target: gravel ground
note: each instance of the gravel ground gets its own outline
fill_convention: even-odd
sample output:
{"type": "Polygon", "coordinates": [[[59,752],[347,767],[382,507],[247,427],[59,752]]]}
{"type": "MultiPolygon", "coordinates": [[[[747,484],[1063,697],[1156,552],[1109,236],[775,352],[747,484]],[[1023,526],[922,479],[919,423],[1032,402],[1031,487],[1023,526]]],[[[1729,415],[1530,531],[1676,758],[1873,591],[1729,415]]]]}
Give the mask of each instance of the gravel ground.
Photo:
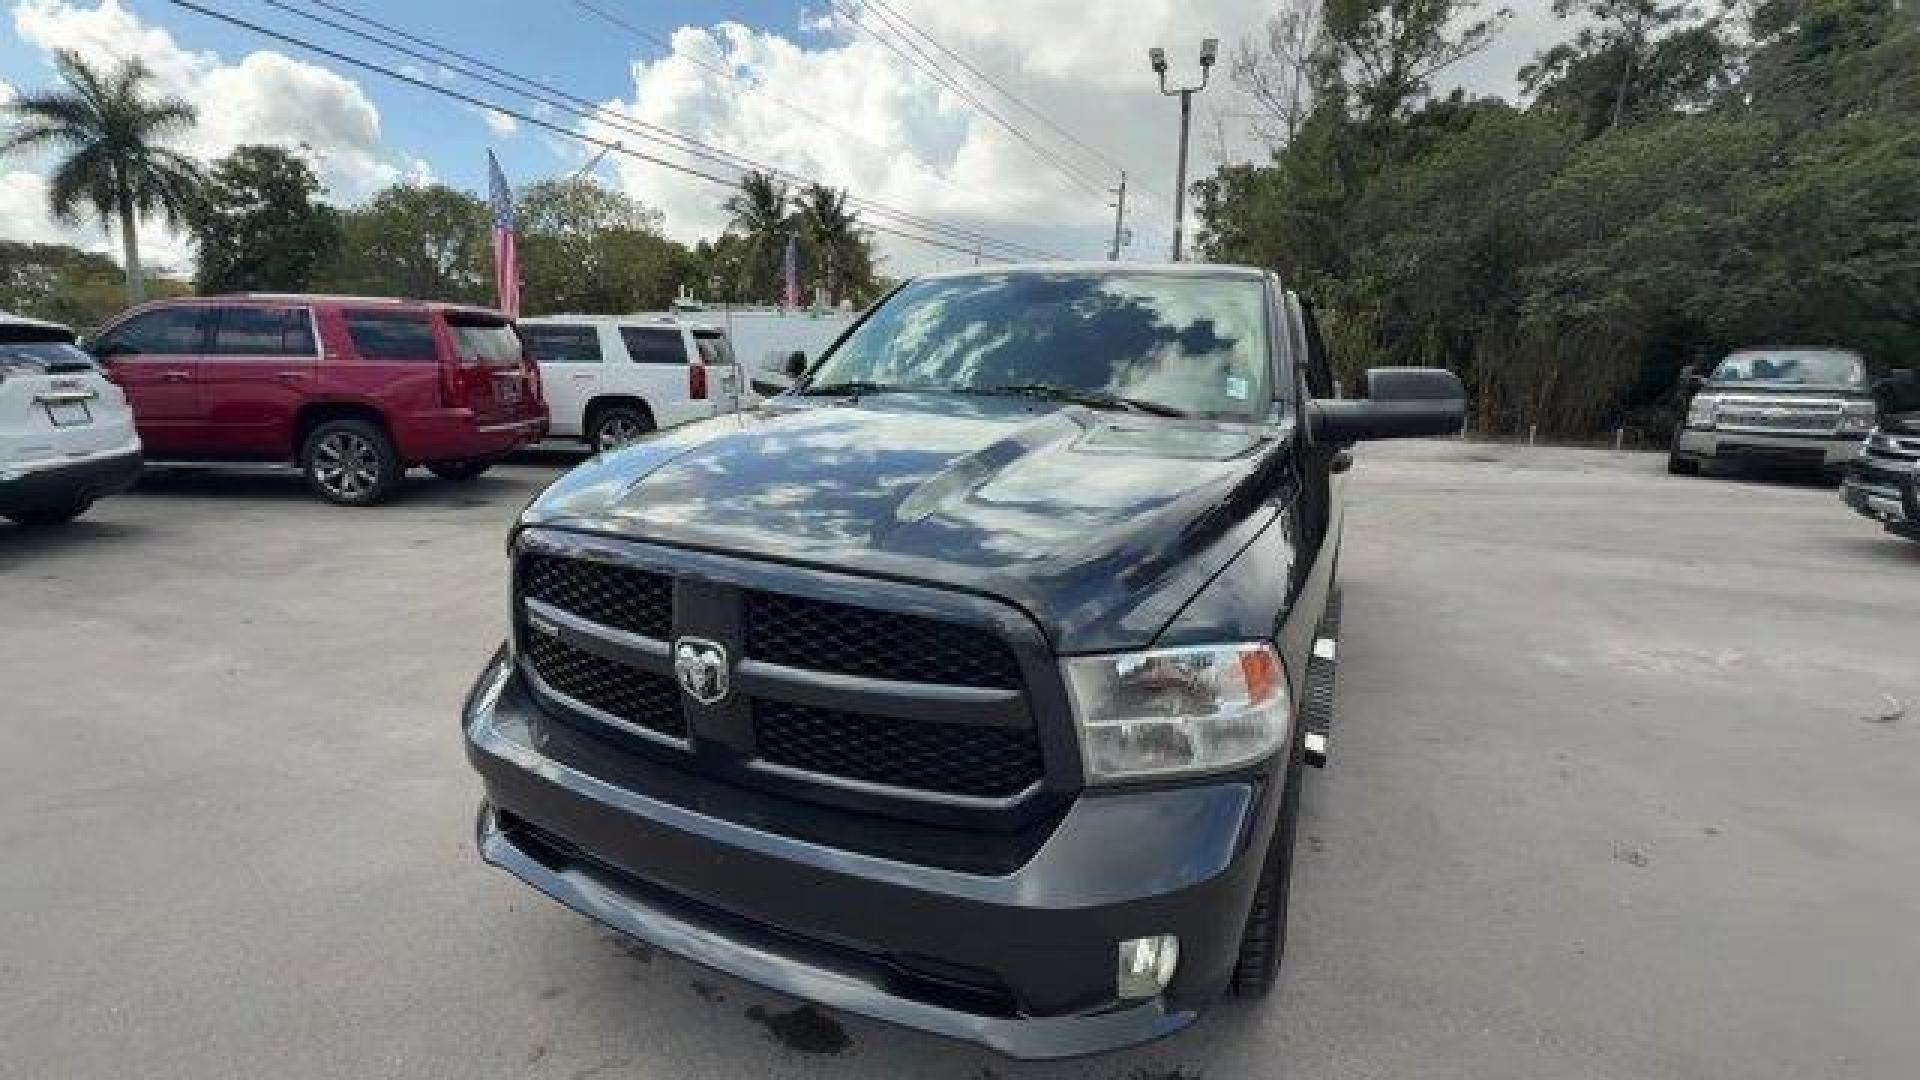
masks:
{"type": "Polygon", "coordinates": [[[1830,489],[1794,482],[1668,478],[1658,456],[1421,442],[1364,450],[1349,492],[1340,714],[1332,768],[1308,778],[1283,988],[1257,1007],[1227,1002],[1182,1037],[1126,1054],[1040,1067],[799,1005],[617,939],[477,862],[468,832],[477,786],[460,753],[455,710],[503,628],[503,526],[566,459],[543,454],[461,487],[419,479],[390,507],[350,512],[311,502],[294,479],[163,473],[60,533],[0,533],[0,1077],[786,1077],[1155,1080],[1244,1077],[1910,1077],[1920,1074],[1920,1027],[1908,988],[1920,956],[1920,550],[1843,509],[1830,489]]]}

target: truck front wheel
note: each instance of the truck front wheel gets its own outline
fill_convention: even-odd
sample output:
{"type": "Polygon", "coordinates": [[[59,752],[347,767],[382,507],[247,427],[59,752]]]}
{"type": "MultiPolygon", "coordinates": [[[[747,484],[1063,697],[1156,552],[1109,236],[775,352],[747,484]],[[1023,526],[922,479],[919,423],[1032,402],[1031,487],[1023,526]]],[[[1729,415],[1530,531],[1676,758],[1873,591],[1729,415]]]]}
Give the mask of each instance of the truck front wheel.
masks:
{"type": "Polygon", "coordinates": [[[1244,931],[1230,985],[1233,994],[1245,998],[1260,998],[1269,993],[1276,982],[1284,950],[1292,860],[1299,807],[1299,790],[1303,778],[1301,745],[1296,737],[1289,761],[1279,815],[1255,892],[1252,908],[1244,931]]]}

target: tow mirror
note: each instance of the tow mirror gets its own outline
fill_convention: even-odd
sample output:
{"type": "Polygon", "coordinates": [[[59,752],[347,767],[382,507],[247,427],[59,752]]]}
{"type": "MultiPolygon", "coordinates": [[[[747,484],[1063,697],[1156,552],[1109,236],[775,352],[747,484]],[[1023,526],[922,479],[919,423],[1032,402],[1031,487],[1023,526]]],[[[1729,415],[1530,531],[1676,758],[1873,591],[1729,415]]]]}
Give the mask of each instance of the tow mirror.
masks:
{"type": "Polygon", "coordinates": [[[788,355],[785,365],[785,372],[789,379],[798,380],[805,374],[807,367],[807,358],[805,352],[796,350],[788,355]]]}
{"type": "Polygon", "coordinates": [[[1316,441],[1337,444],[1376,439],[1445,436],[1459,433],[1465,421],[1465,392],[1462,383],[1451,371],[1435,368],[1394,367],[1369,369],[1366,373],[1368,393],[1365,399],[1317,400],[1309,403],[1309,426],[1316,441]]]}

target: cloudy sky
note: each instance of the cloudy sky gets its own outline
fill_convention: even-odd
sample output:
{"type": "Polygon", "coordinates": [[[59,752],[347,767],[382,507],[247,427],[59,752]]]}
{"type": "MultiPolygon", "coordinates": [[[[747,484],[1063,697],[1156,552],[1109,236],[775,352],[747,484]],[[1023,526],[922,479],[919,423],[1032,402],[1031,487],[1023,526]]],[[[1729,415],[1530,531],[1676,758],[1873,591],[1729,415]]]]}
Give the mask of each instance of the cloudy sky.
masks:
{"type": "MultiPolygon", "coordinates": [[[[1231,45],[1271,14],[1273,0],[887,0],[853,22],[859,0],[410,0],[326,0],[333,13],[307,0],[198,0],[202,5],[396,68],[417,79],[524,111],[519,121],[219,22],[162,0],[0,0],[11,3],[0,38],[0,99],[52,84],[51,51],[70,47],[91,58],[143,57],[164,89],[195,102],[202,116],[185,149],[210,158],[248,141],[308,146],[334,201],[347,205],[390,183],[436,180],[480,192],[490,146],[516,183],[581,169],[593,149],[535,121],[618,141],[635,151],[713,173],[732,172],[635,134],[668,129],[728,152],[844,187],[875,205],[863,216],[924,234],[928,220],[1066,257],[1103,257],[1113,223],[1105,192],[1119,166],[1129,170],[1133,258],[1163,258],[1169,238],[1177,105],[1159,96],[1144,57],[1149,45],[1167,46],[1178,78],[1196,75],[1198,39],[1212,34],[1231,45]],[[605,110],[591,121],[506,93],[434,62],[391,52],[303,18],[290,8],[341,21],[340,10],[367,15],[605,110]],[[1044,114],[1045,123],[1007,99],[977,88],[980,100],[1026,135],[1024,141],[910,63],[914,47],[957,67],[924,39],[910,39],[884,19],[889,9],[1044,114]]],[[[688,242],[724,227],[723,186],[616,152],[600,163],[595,174],[664,212],[667,232],[688,242]]],[[[0,239],[65,241],[108,250],[98,227],[68,228],[48,219],[44,207],[46,160],[0,158],[0,239]]],[[[1448,74],[1474,93],[1512,93],[1516,68],[1563,33],[1543,0],[1522,1],[1497,44],[1448,74]]],[[[1200,98],[1192,174],[1257,153],[1234,114],[1248,109],[1221,82],[1200,98]],[[1223,146],[1210,110],[1225,113],[1223,146]]],[[[882,234],[881,251],[895,274],[971,262],[971,255],[882,234]]],[[[151,232],[151,256],[164,265],[189,268],[192,251],[178,238],[151,232]]]]}

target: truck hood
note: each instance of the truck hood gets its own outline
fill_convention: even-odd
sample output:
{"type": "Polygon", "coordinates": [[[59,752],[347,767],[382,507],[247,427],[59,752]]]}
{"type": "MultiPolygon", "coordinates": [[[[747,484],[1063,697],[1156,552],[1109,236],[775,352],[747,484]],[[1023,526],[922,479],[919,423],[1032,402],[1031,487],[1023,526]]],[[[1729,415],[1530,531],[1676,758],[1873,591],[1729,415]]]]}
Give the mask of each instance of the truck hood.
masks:
{"type": "Polygon", "coordinates": [[[1024,400],[905,394],[850,401],[784,402],[762,411],[707,420],[588,462],[558,481],[525,512],[523,523],[599,533],[840,571],[929,583],[998,597],[1025,609],[1062,652],[1144,646],[1271,519],[1285,491],[1279,464],[1288,429],[1110,413],[1024,400]]]}

